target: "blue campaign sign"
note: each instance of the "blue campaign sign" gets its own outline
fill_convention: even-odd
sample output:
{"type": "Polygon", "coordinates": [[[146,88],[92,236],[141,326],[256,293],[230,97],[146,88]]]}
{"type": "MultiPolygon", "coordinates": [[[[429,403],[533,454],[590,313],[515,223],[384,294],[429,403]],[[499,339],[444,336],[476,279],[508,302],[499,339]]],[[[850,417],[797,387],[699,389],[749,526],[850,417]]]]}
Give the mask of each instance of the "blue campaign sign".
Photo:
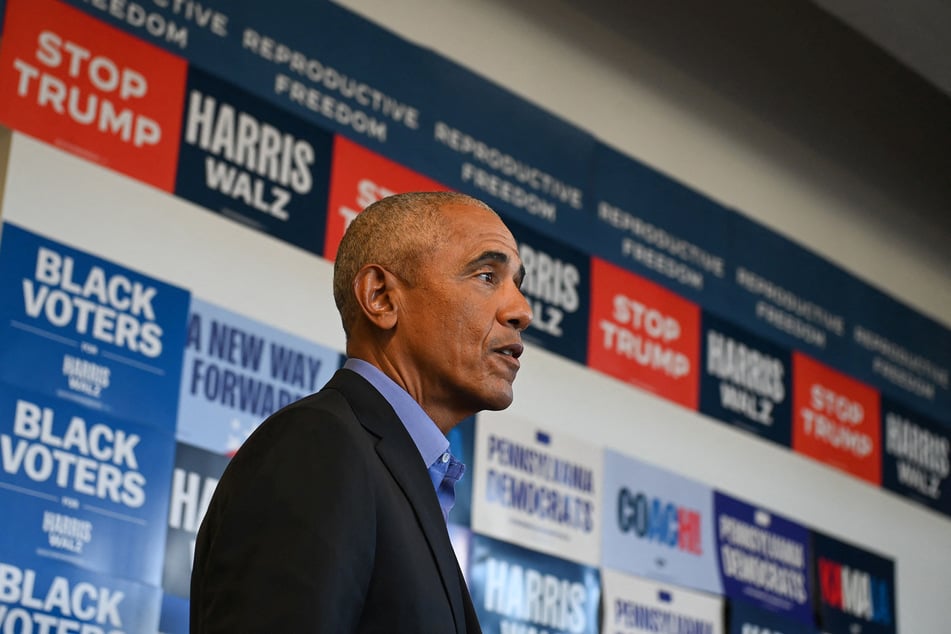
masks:
{"type": "Polygon", "coordinates": [[[852,346],[847,359],[843,359],[842,369],[859,379],[877,387],[883,395],[903,403],[944,425],[946,430],[951,429],[951,331],[946,327],[898,302],[874,288],[864,285],[859,292],[858,303],[852,306],[850,338],[852,346]]]}
{"type": "Polygon", "coordinates": [[[951,473],[951,430],[887,398],[882,398],[882,486],[901,495],[908,497],[947,515],[951,516],[951,493],[948,478],[951,473]]]}
{"type": "Polygon", "coordinates": [[[188,322],[178,416],[177,439],[221,454],[232,454],[267,416],[293,401],[319,390],[341,365],[341,355],[335,351],[193,297],[188,322]]]}
{"type": "Polygon", "coordinates": [[[702,317],[700,398],[699,409],[703,413],[786,447],[791,445],[791,405],[792,383],[791,354],[781,347],[735,326],[704,311],[702,317]]]}
{"type": "Polygon", "coordinates": [[[734,213],[647,166],[603,144],[597,144],[591,169],[591,225],[583,236],[585,249],[592,254],[645,277],[706,308],[723,312],[729,308],[727,289],[731,286],[732,246],[730,229],[735,217],[734,213]]]}
{"type": "Polygon", "coordinates": [[[730,605],[729,615],[729,634],[818,634],[818,630],[813,626],[784,618],[776,613],[764,610],[742,601],[733,600],[730,605]]]}
{"type": "Polygon", "coordinates": [[[187,291],[38,235],[5,222],[0,243],[0,341],[0,381],[75,401],[115,417],[148,423],[172,431],[175,419],[189,295],[187,291]]]}
{"type": "Polygon", "coordinates": [[[575,246],[591,225],[586,193],[595,143],[592,136],[463,67],[445,59],[432,56],[433,88],[430,97],[432,121],[427,121],[423,131],[428,136],[425,161],[415,168],[451,188],[483,200],[506,217],[575,246]]]}
{"type": "Polygon", "coordinates": [[[190,591],[190,577],[194,554],[195,541],[200,524],[206,512],[219,479],[230,459],[220,454],[182,443],[177,443],[174,469],[172,473],[167,516],[167,531],[162,581],[162,588],[166,594],[188,599],[190,591]]]}
{"type": "Polygon", "coordinates": [[[332,134],[289,114],[233,85],[191,67],[188,73],[175,192],[179,196],[313,253],[320,254],[323,248],[331,162],[332,134]]]}
{"type": "Polygon", "coordinates": [[[518,244],[519,251],[526,273],[521,289],[532,308],[534,319],[522,336],[526,340],[583,365],[586,364],[591,275],[590,270],[590,259],[587,255],[556,240],[529,229],[518,223],[507,222],[518,244]]]}
{"type": "Polygon", "coordinates": [[[723,594],[717,562],[712,489],[700,483],[609,450],[604,455],[604,512],[602,554],[602,565],[635,575],[716,594],[723,594]]]}
{"type": "Polygon", "coordinates": [[[189,634],[189,603],[188,599],[166,593],[162,595],[160,619],[158,631],[162,634],[189,634]]]}
{"type": "Polygon", "coordinates": [[[160,583],[166,516],[175,442],[170,431],[116,419],[67,401],[0,384],[0,508],[4,508],[4,527],[0,535],[0,557],[17,553],[72,563],[76,566],[153,585],[160,583]]]}
{"type": "Polygon", "coordinates": [[[159,610],[161,591],[156,587],[80,569],[59,561],[5,553],[0,558],[0,577],[2,584],[0,595],[0,631],[14,633],[79,633],[84,634],[138,632],[156,632],[159,624],[159,610]]]}
{"type": "Polygon", "coordinates": [[[814,573],[819,588],[818,597],[818,617],[821,630],[829,634],[849,634],[858,630],[865,634],[895,634],[897,630],[894,567],[894,561],[824,534],[813,532],[813,541],[815,568],[814,573]]]}
{"type": "Polygon", "coordinates": [[[469,581],[473,603],[484,631],[489,632],[543,631],[552,634],[594,634],[599,632],[600,576],[597,568],[538,553],[509,543],[473,534],[469,570],[469,581]]]}
{"type": "Polygon", "coordinates": [[[463,420],[451,430],[447,435],[450,442],[450,452],[467,467],[462,479],[455,484],[455,501],[449,516],[451,522],[460,526],[471,527],[471,514],[473,482],[475,477],[474,464],[475,431],[476,421],[475,416],[470,416],[463,420]]]}
{"type": "Polygon", "coordinates": [[[764,509],[758,508],[719,492],[714,493],[719,566],[725,594],[732,599],[747,601],[765,609],[801,623],[814,624],[811,599],[813,595],[810,574],[811,555],[809,529],[764,509]]]}

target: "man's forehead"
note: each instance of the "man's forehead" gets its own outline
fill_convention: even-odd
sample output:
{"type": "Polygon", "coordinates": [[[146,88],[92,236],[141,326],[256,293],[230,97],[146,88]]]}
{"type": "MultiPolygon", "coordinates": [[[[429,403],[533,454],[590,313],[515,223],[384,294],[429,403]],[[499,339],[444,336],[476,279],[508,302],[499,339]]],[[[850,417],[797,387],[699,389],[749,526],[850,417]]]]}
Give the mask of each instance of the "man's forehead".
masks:
{"type": "Polygon", "coordinates": [[[445,218],[446,226],[454,233],[461,237],[467,237],[473,240],[495,240],[512,248],[516,248],[515,240],[508,228],[497,214],[493,211],[473,204],[455,203],[441,207],[441,211],[445,218]]]}
{"type": "Polygon", "coordinates": [[[493,230],[476,230],[463,233],[454,246],[461,252],[466,260],[491,262],[519,267],[522,265],[520,254],[515,239],[505,226],[499,223],[498,228],[493,230]]]}

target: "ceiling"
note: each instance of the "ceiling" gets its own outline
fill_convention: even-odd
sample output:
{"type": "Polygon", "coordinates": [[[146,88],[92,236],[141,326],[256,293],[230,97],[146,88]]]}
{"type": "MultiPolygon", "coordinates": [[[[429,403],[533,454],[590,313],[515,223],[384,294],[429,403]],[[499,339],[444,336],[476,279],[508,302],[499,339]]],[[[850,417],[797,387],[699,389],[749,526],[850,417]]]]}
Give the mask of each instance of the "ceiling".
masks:
{"type": "Polygon", "coordinates": [[[812,0],[821,8],[848,25],[951,97],[951,0],[812,0]]]}

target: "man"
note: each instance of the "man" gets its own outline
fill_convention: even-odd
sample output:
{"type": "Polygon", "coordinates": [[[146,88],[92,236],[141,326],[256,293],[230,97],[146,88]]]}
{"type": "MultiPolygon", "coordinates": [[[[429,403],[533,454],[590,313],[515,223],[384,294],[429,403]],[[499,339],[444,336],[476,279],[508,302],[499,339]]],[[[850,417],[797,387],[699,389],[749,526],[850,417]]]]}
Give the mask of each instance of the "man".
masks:
{"type": "Polygon", "coordinates": [[[466,417],[484,409],[497,410],[509,406],[522,348],[521,335],[533,316],[519,288],[524,274],[515,240],[498,216],[485,204],[459,193],[406,193],[374,203],[354,220],[340,244],[334,271],[334,295],[347,338],[347,363],[321,391],[285,408],[266,420],[238,451],[222,477],[197,538],[191,593],[191,632],[305,632],[480,633],[478,622],[448,537],[445,520],[452,503],[452,487],[464,468],[449,453],[445,434],[466,417]]]}

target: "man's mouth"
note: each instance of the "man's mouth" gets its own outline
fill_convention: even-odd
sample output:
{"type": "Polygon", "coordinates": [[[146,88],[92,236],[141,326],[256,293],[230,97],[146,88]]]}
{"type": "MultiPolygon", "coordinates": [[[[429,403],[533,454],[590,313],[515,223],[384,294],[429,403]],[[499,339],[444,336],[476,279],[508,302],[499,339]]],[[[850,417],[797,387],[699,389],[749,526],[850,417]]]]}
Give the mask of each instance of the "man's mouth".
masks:
{"type": "Polygon", "coordinates": [[[521,355],[524,349],[522,344],[518,343],[515,343],[496,349],[496,351],[506,356],[509,356],[517,360],[521,355]]]}

